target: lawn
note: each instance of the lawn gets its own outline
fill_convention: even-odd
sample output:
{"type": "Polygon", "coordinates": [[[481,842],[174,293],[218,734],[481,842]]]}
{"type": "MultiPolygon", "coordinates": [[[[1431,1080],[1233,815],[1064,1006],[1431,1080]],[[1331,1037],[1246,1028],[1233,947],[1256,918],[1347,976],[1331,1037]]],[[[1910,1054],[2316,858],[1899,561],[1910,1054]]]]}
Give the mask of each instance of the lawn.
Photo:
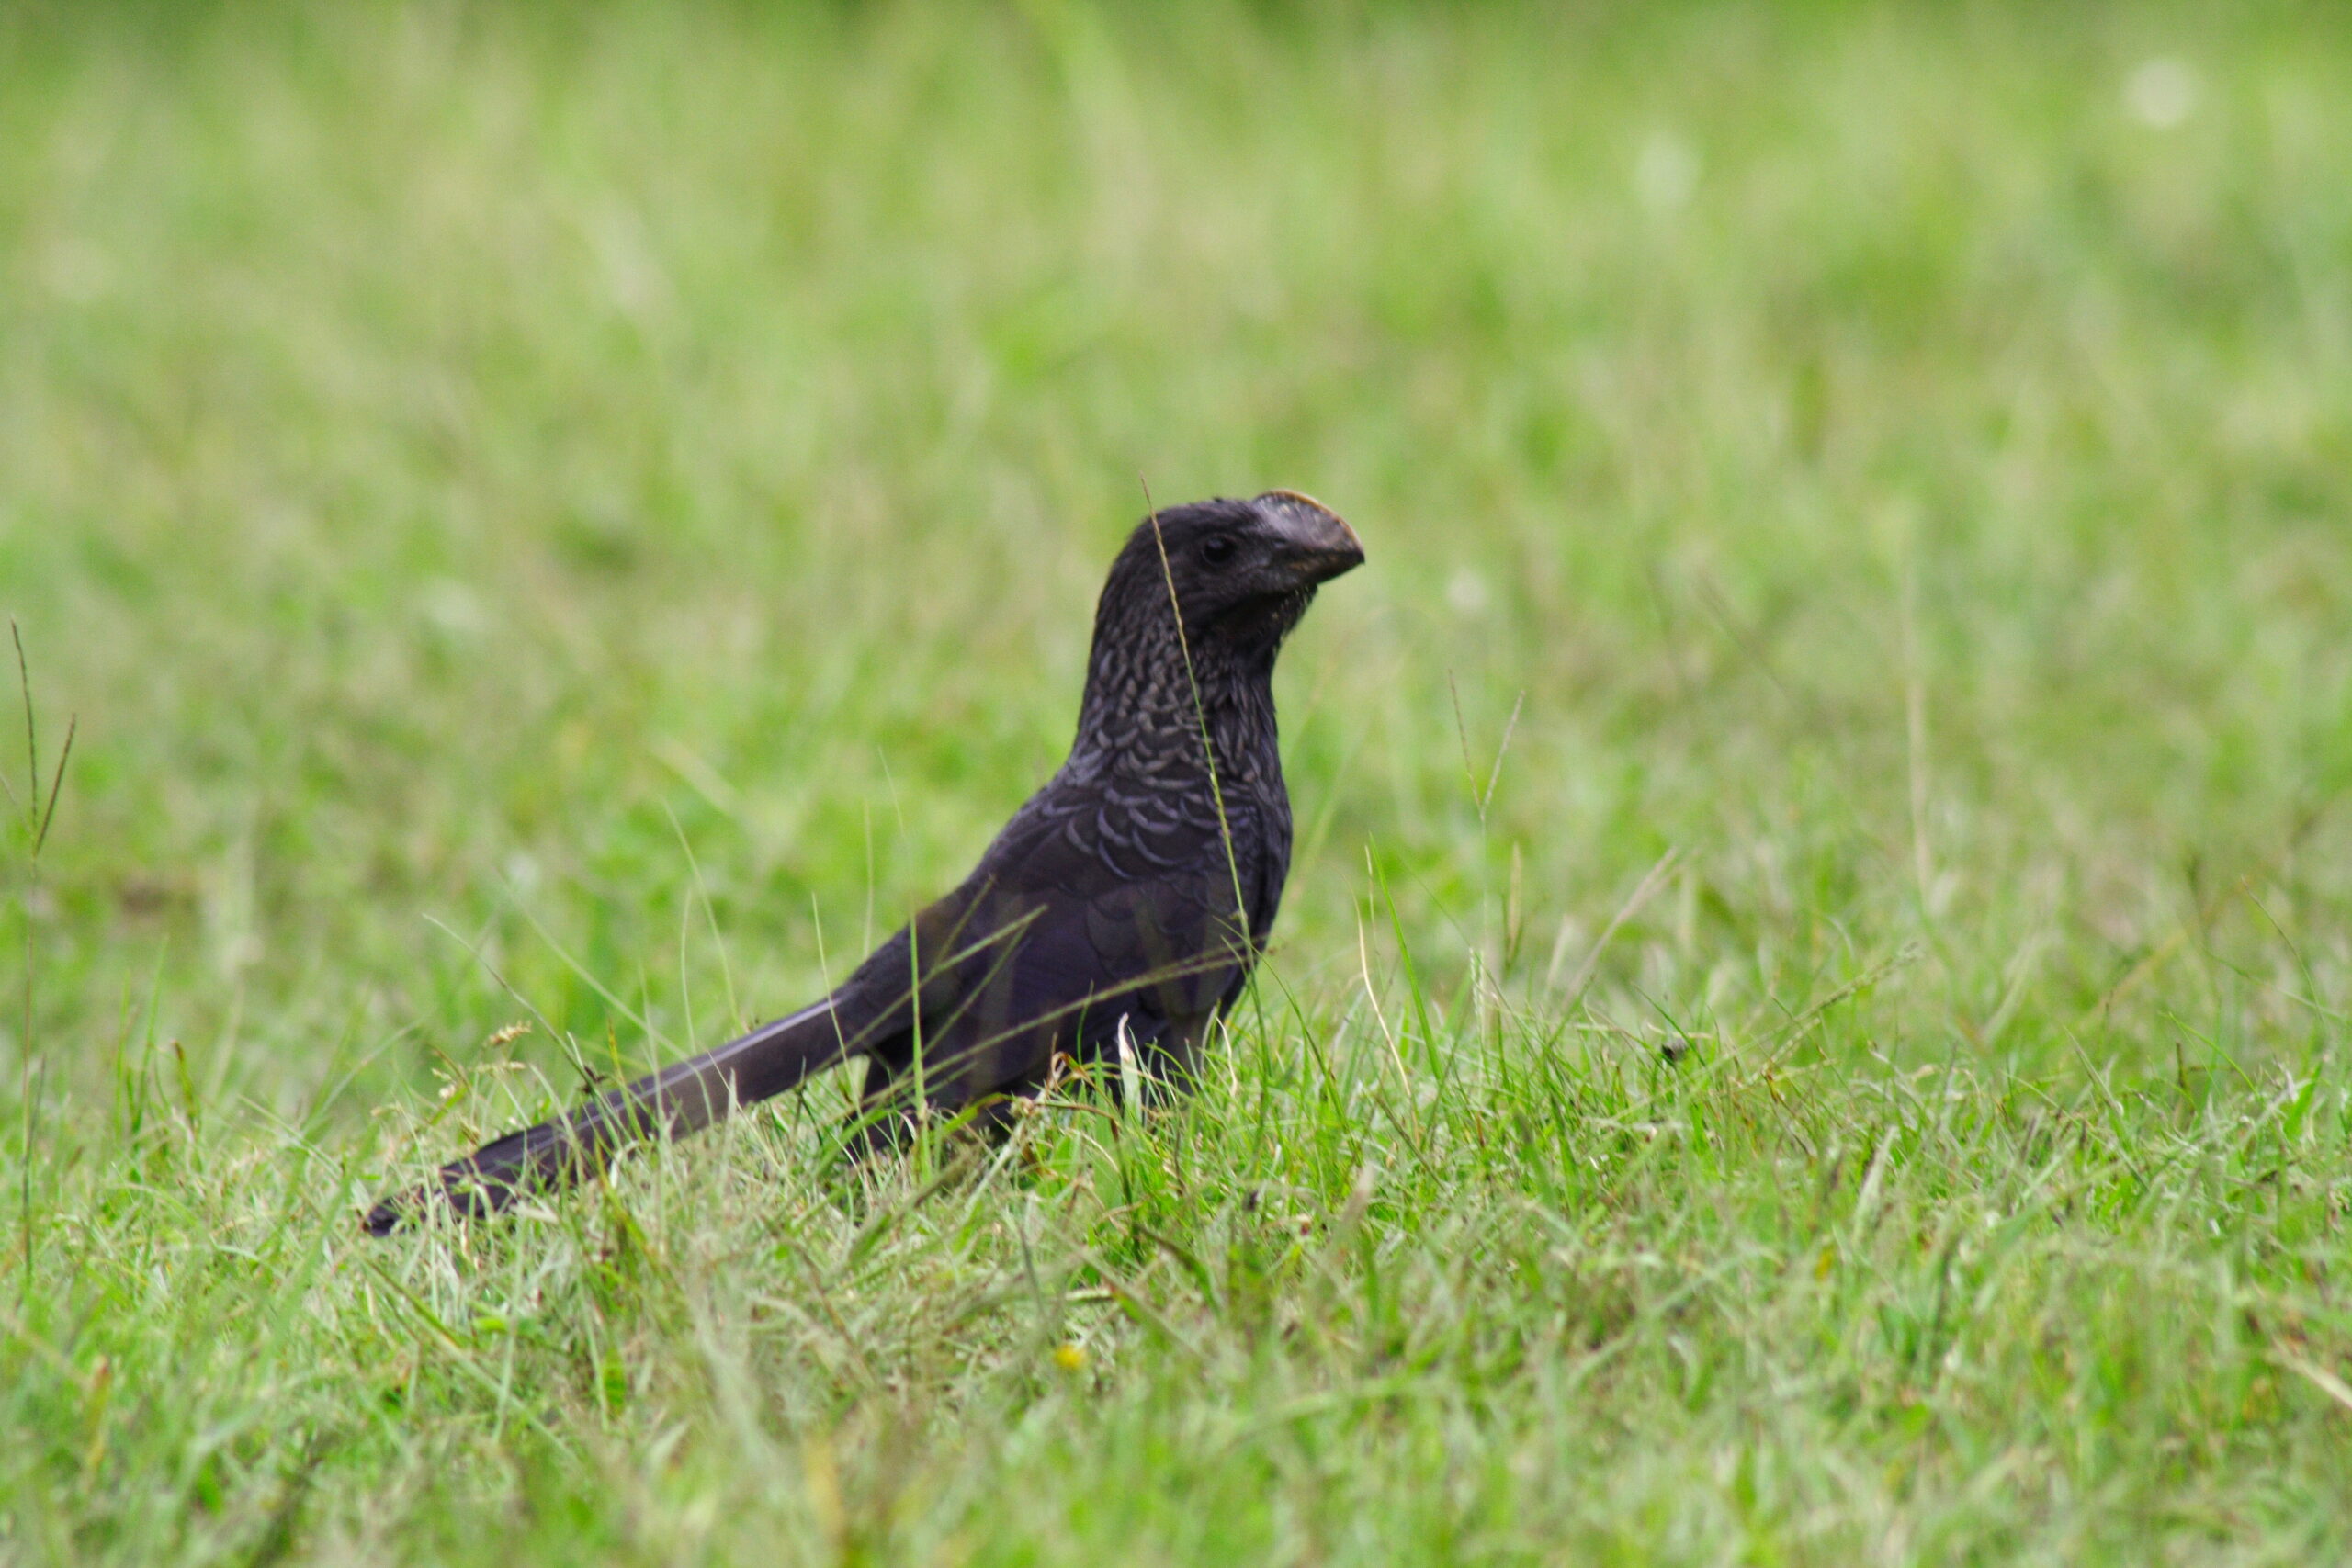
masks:
{"type": "Polygon", "coordinates": [[[2352,18],[2317,6],[124,6],[29,3],[0,11],[0,602],[22,638],[0,658],[0,1562],[32,1563],[2299,1563],[2352,1560],[2352,18]],[[1322,595],[1279,679],[1300,847],[1274,950],[1188,1104],[1125,1115],[1118,1083],[1069,1083],[1002,1148],[940,1132],[883,1166],[838,1166],[839,1077],[504,1224],[365,1239],[368,1199],[580,1090],[806,1001],[968,863],[1068,744],[1100,573],[1146,504],[1284,485],[1352,520],[1371,559],[1322,595]]]}

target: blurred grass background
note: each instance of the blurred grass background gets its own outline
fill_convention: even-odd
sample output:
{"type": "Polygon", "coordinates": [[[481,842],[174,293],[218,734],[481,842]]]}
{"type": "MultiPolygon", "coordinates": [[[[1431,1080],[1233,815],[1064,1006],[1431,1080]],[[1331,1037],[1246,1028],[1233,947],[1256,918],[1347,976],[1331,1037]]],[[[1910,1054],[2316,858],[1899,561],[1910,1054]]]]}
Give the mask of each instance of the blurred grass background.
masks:
{"type": "MultiPolygon", "coordinates": [[[[107,1276],[168,1280],[180,1334],[266,1361],[374,1354],[324,1326],[349,1305],[347,1213],[361,1193],[511,1111],[465,1089],[481,1041],[521,1014],[639,1061],[800,1002],[911,906],[947,886],[1060,756],[1077,696],[1094,591],[1144,485],[1161,502],[1292,485],[1322,497],[1366,540],[1369,570],[1334,585],[1287,655],[1281,693],[1302,850],[1272,967],[1305,1038],[1260,1015],[1238,1059],[1287,1091],[1317,1031],[1365,1026],[1367,991],[1430,1048],[1395,1069],[1443,1106],[1445,1029],[1702,1062],[1768,1054],[1815,1072],[1848,1161],[1810,1149],[1766,1184],[1859,1179],[1854,1150],[1888,1149],[1858,1107],[1927,1071],[1977,1075],[1983,1113],[2034,1093],[2105,1116],[2146,1183],[2131,1246],[2205,1269],[2206,1213],[2156,1201],[2151,1173],[2219,1158],[2292,1107],[2305,1161],[2212,1177],[2270,1184],[2283,1229],[2238,1260],[2300,1295],[2293,1353],[2346,1386],[2352,1335],[2326,1281],[2352,1192],[2336,1058],[2352,1002],[2352,31],[2318,6],[17,6],[0,16],[0,586],[28,653],[43,776],[0,750],[22,799],[45,790],[69,715],[79,723],[61,805],[39,862],[11,861],[13,924],[1,979],[20,1417],[54,1439],[11,1480],[6,1550],[327,1558],[495,1555],[501,1532],[435,1536],[453,1451],[502,1455],[464,1495],[548,1550],[629,1548],[663,1560],[733,1550],[689,1528],[696,1497],[612,1502],[612,1476],[649,1459],[662,1423],[614,1428],[565,1405],[537,1458],[514,1459],[503,1393],[486,1437],[478,1386],[315,1445],[322,1417],[264,1415],[279,1386],[222,1372],[248,1438],[120,1438],[93,1357],[158,1410],[196,1407],[167,1343],[107,1276]],[[342,1284],[202,1297],[160,1259],[189,1239],[258,1226],[304,1238],[342,1284]],[[131,1125],[158,1083],[182,1129],[168,1181],[131,1125]],[[2151,1129],[2227,1111],[2169,1165],[2151,1129]],[[459,1121],[419,1124],[453,1073],[459,1121]],[[332,1508],[284,1477],[344,1476],[332,1508]]],[[[1516,1543],[1313,1511],[1221,1548],[1267,1559],[1498,1561],[1572,1538],[1635,1562],[2084,1553],[2149,1560],[2136,1531],[2313,1561],[2293,1477],[2340,1466],[2350,1401],[2283,1373],[2256,1442],[2082,1461],[2078,1493],[1972,1536],[1969,1478],[2043,1450],[2002,1437],[2027,1382],[1996,1386],[1979,1468],[1951,1475],[1957,1534],[1926,1546],[1895,1487],[1879,1510],[1777,1537],[1637,1513],[1516,1543]],[[2188,1523],[2118,1500],[2189,1467],[2219,1499],[2188,1523]]],[[[918,1509],[925,1551],[1033,1562],[1125,1540],[1150,1560],[1217,1560],[1203,1541],[1114,1512],[992,1534],[985,1513],[918,1509]]],[[[1136,1448],[1070,1484],[1183,1498],[1175,1363],[1134,1372],[1136,1448]]],[[[1687,1168],[1661,1167],[1648,1220],[1672,1227],[1719,1201],[1687,1168]]],[[[1666,1495],[1754,1489],[1714,1436],[1666,1495]]],[[[1393,1501],[1379,1477],[1445,1466],[1333,1441],[1336,1467],[1393,1501]]],[[[894,1531],[815,1529],[794,1551],[921,1555],[894,1531]]],[[[559,1091],[567,1052],[543,1030],[502,1047],[559,1091]]],[[[1633,1404],[1599,1420],[1633,1449],[1674,1454],[1633,1404]]],[[[831,1461],[794,1470],[821,1526],[831,1461]]],[[[712,1225],[794,1203],[754,1186],[712,1225]]],[[[630,1353],[667,1366],[693,1337],[664,1330],[630,1353]]]]}

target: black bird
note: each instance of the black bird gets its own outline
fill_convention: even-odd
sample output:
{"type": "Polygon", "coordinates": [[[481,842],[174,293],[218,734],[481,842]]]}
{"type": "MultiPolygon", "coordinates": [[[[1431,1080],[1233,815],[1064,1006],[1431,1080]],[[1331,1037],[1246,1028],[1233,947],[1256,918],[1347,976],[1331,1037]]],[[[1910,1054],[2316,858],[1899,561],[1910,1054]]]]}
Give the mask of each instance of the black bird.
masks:
{"type": "Polygon", "coordinates": [[[1183,1085],[1214,1020],[1236,1000],[1269,936],[1288,872],[1293,824],[1279,758],[1272,676],[1278,650],[1321,584],[1363,561],[1356,534],[1328,507],[1295,491],[1272,491],[1250,500],[1217,499],[1153,513],[1134,532],[1112,567],[1099,602],[1077,737],[1060,771],[1009,820],[965,882],[884,943],[831,996],[707,1054],[661,1071],[446,1166],[424,1190],[377,1205],[365,1223],[379,1236],[439,1196],[468,1215],[499,1211],[526,1192],[575,1180],[630,1138],[685,1134],[854,1056],[866,1062],[858,1141],[866,1150],[896,1140],[919,1105],[1000,1122],[1014,1097],[1036,1092],[1060,1052],[1085,1062],[1115,1054],[1122,1034],[1154,1079],[1183,1085]]]}

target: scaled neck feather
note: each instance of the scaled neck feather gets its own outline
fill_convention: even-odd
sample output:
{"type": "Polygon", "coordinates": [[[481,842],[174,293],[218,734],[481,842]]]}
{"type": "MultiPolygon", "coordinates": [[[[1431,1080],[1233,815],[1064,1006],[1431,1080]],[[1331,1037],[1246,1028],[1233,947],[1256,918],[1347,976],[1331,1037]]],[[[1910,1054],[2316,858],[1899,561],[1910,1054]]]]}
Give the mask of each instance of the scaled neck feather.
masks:
{"type": "Polygon", "coordinates": [[[1201,625],[1188,626],[1182,637],[1166,604],[1119,602],[1107,591],[1098,614],[1079,726],[1069,765],[1077,771],[1144,773],[1176,778],[1199,774],[1204,728],[1212,742],[1219,782],[1227,788],[1281,789],[1277,726],[1272,685],[1272,670],[1283,638],[1304,613],[1311,590],[1274,601],[1249,605],[1201,625]]]}

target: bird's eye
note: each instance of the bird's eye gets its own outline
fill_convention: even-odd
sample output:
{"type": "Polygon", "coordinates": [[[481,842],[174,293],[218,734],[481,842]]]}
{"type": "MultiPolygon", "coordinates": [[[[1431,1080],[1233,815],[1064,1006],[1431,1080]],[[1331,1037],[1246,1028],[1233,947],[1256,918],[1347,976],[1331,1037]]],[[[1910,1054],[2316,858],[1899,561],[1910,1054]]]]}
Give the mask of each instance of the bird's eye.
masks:
{"type": "Polygon", "coordinates": [[[1232,558],[1238,547],[1234,539],[1227,536],[1212,536],[1200,546],[1200,554],[1205,563],[1212,566],[1221,566],[1232,558]]]}

